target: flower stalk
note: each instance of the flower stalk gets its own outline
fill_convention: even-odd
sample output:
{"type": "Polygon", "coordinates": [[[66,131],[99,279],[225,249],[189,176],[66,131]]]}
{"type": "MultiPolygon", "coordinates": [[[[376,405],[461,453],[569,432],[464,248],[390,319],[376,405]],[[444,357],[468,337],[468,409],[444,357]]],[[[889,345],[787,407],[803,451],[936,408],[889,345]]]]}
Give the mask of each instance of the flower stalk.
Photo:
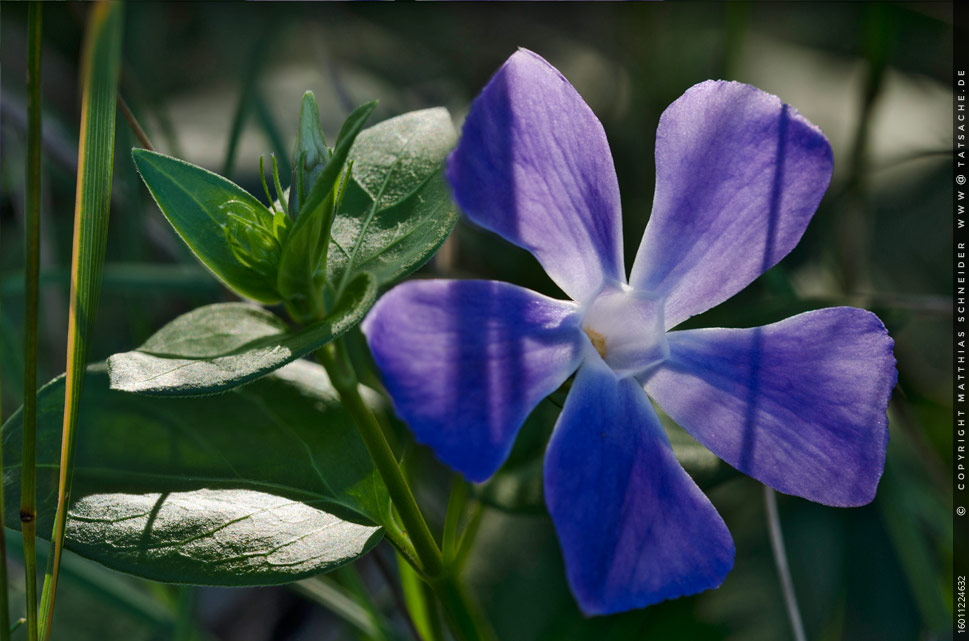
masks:
{"type": "Polygon", "coordinates": [[[778,572],[786,605],[794,636],[795,641],[807,641],[794,589],[793,581],[790,572],[780,524],[775,491],[771,488],[765,485],[764,490],[768,525],[774,558],[778,572]]]}
{"type": "Polygon", "coordinates": [[[449,572],[442,555],[381,427],[373,413],[360,396],[358,379],[344,344],[339,340],[329,344],[317,351],[317,358],[325,368],[346,409],[350,414],[382,478],[406,532],[405,539],[412,543],[419,565],[417,569],[442,604],[447,622],[456,637],[464,641],[493,641],[494,634],[453,573],[449,572]]]}
{"type": "Polygon", "coordinates": [[[25,224],[25,285],[24,396],[23,413],[24,417],[20,512],[25,562],[25,586],[27,637],[28,641],[36,641],[38,635],[36,530],[36,471],[37,359],[38,337],[40,198],[41,170],[41,54],[42,6],[34,1],[28,9],[28,58],[27,81],[28,88],[27,177],[25,224]]]}

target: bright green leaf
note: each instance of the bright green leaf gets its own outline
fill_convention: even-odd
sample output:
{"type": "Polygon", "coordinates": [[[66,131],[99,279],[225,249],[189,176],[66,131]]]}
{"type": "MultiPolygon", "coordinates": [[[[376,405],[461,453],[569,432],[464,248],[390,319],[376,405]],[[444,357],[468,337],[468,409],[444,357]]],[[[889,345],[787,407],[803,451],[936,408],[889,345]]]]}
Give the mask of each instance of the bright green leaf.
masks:
{"type": "Polygon", "coordinates": [[[268,304],[279,302],[280,298],[275,289],[275,280],[268,267],[278,263],[280,248],[265,238],[267,232],[272,237],[273,215],[266,206],[236,184],[214,173],[181,160],[143,149],[135,149],[132,154],[136,167],[162,212],[180,236],[204,265],[230,288],[241,296],[268,304]],[[240,260],[239,252],[255,246],[261,253],[252,260],[240,260]],[[235,244],[227,237],[227,233],[233,236],[235,244]],[[234,219],[238,224],[229,226],[234,219]]]}
{"type": "Polygon", "coordinates": [[[377,288],[371,276],[365,275],[353,283],[331,314],[325,319],[296,331],[290,330],[282,320],[267,310],[245,303],[223,303],[198,308],[177,318],[158,331],[136,350],[113,355],[108,360],[112,389],[144,394],[172,396],[194,396],[218,393],[259,377],[315,350],[346,332],[360,321],[374,302],[377,288]]]}
{"type": "MultiPolygon", "coordinates": [[[[212,585],[261,585],[285,583],[338,567],[366,553],[380,538],[378,523],[388,522],[391,507],[385,489],[348,414],[344,411],[321,366],[299,360],[245,387],[214,397],[169,399],[149,398],[110,390],[104,366],[89,368],[81,404],[79,428],[85,436],[77,442],[73,496],[67,527],[67,548],[115,569],[155,580],[212,585]]],[[[56,487],[65,380],[61,376],[39,392],[38,459],[39,532],[48,532],[56,487]]],[[[3,428],[3,455],[8,466],[4,489],[8,497],[18,497],[22,417],[18,410],[3,428]]],[[[6,502],[8,523],[19,523],[16,500],[6,502]]]]}
{"type": "Polygon", "coordinates": [[[457,213],[441,173],[442,161],[456,142],[456,134],[447,109],[435,108],[410,113],[385,121],[360,133],[350,153],[349,160],[353,162],[353,177],[342,206],[333,225],[328,265],[328,279],[339,288],[350,281],[355,274],[366,271],[374,274],[380,287],[386,287],[414,270],[428,260],[444,241],[456,222],[457,213]]]}

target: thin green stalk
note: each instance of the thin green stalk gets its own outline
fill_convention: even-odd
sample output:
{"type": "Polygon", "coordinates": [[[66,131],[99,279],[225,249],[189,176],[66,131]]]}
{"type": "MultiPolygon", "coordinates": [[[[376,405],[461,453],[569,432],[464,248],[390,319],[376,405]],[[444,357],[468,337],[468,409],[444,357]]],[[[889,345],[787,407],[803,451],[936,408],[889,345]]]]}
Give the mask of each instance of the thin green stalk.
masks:
{"type": "Polygon", "coordinates": [[[442,549],[445,560],[448,564],[453,560],[456,554],[458,545],[458,528],[461,517],[465,509],[468,492],[467,484],[461,477],[456,477],[450,494],[445,519],[442,540],[442,549]]]}
{"type": "MultiPolygon", "coordinates": [[[[0,487],[0,641],[10,641],[10,630],[8,580],[7,555],[5,525],[5,514],[4,493],[0,487]]],[[[2,400],[3,393],[2,383],[0,383],[0,425],[3,421],[2,400]]],[[[0,450],[0,479],[3,479],[3,467],[2,450],[0,450]]],[[[0,378],[2,378],[2,364],[0,364],[0,378]]],[[[0,314],[0,321],[2,321],[2,314],[0,314]]]]}
{"type": "Polygon", "coordinates": [[[402,473],[394,455],[375,416],[360,396],[356,374],[342,346],[331,342],[317,353],[319,359],[326,369],[334,386],[339,393],[344,406],[351,415],[366,446],[388,490],[389,495],[414,546],[423,573],[431,579],[443,575],[443,565],[441,553],[402,473]]]}
{"type": "Polygon", "coordinates": [[[317,351],[317,356],[328,372],[330,379],[340,396],[344,407],[352,417],[378,471],[381,475],[393,503],[418,556],[423,577],[433,590],[441,603],[448,623],[454,635],[464,641],[485,641],[494,639],[494,633],[456,578],[447,572],[441,552],[431,533],[382,429],[373,413],[360,396],[356,373],[342,341],[338,340],[317,351]]]}
{"type": "Polygon", "coordinates": [[[114,2],[100,2],[92,8],[86,29],[81,69],[82,101],[72,257],[64,415],[59,469],[58,498],[51,539],[53,554],[49,557],[41,601],[40,632],[44,641],[49,638],[71,492],[73,457],[80,398],[84,378],[89,335],[97,308],[105,254],[112,179],[117,91],[120,63],[124,4],[114,2]]]}
{"type": "Polygon", "coordinates": [[[453,572],[460,575],[466,563],[471,551],[473,543],[480,527],[483,515],[483,505],[479,502],[475,502],[467,524],[462,532],[452,564],[453,572]]]}
{"type": "Polygon", "coordinates": [[[415,641],[420,641],[421,636],[407,606],[402,590],[402,586],[398,585],[390,568],[384,560],[378,550],[374,550],[370,557],[374,562],[387,585],[389,591],[394,602],[410,632],[415,641]]]}
{"type": "Polygon", "coordinates": [[[28,11],[28,112],[25,232],[25,342],[23,425],[23,443],[20,512],[21,528],[23,536],[25,561],[25,587],[27,635],[28,641],[36,641],[38,636],[36,529],[36,418],[39,278],[41,157],[41,62],[42,8],[40,3],[32,2],[28,11]]]}
{"type": "Polygon", "coordinates": [[[409,620],[413,622],[415,630],[415,638],[424,641],[445,641],[446,637],[443,630],[436,601],[429,585],[423,581],[412,565],[402,556],[398,554],[396,558],[402,593],[409,620]]]}
{"type": "Polygon", "coordinates": [[[795,641],[806,641],[806,636],[798,606],[793,583],[788,564],[779,518],[776,501],[776,495],[773,489],[765,485],[764,490],[768,525],[775,563],[777,568],[788,613],[795,641]]]}
{"type": "Polygon", "coordinates": [[[154,151],[155,149],[143,128],[120,93],[117,95],[117,105],[127,123],[142,147],[150,151],[154,151]]]}
{"type": "Polygon", "coordinates": [[[452,631],[467,640],[478,639],[485,641],[496,641],[497,637],[477,606],[470,598],[466,590],[457,577],[452,574],[448,574],[440,579],[429,583],[442,605],[445,617],[452,631]]]}

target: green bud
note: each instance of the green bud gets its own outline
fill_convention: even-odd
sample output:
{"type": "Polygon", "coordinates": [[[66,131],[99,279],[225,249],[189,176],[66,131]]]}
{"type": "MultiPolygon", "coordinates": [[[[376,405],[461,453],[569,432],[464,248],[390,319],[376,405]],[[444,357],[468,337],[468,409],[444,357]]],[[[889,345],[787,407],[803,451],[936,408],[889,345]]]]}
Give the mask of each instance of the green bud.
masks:
{"type": "Polygon", "coordinates": [[[296,186],[295,194],[290,193],[290,215],[295,219],[305,199],[306,192],[315,182],[329,158],[325,140],[321,127],[318,105],[312,92],[307,90],[303,96],[300,110],[298,135],[293,154],[293,176],[291,185],[296,186]]]}
{"type": "Polygon", "coordinates": [[[271,282],[275,283],[284,238],[287,230],[285,215],[278,211],[275,215],[264,208],[258,210],[247,203],[236,200],[230,200],[220,206],[219,210],[225,221],[222,225],[227,242],[237,260],[271,282]]]}

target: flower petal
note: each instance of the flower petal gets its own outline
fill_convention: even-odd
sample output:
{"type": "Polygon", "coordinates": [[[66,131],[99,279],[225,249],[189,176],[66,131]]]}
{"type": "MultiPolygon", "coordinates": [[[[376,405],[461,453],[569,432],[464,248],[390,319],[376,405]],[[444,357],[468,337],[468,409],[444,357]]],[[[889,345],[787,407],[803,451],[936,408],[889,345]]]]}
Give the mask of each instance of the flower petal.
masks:
{"type": "Polygon", "coordinates": [[[719,586],[733,565],[734,547],[730,534],[716,510],[677,462],[665,433],[645,394],[631,377],[618,381],[603,362],[590,359],[580,368],[548,447],[544,467],[545,497],[562,547],[570,586],[584,613],[604,614],[644,607],[653,603],[719,586]]]}
{"type": "Polygon", "coordinates": [[[879,318],[865,310],[845,307],[811,311],[768,326],[750,329],[702,329],[668,333],[671,356],[645,383],[646,392],[677,422],[702,444],[739,470],[780,491],[832,506],[858,506],[873,500],[884,466],[888,437],[886,409],[897,375],[891,340],[879,318]]]}
{"type": "Polygon", "coordinates": [[[430,446],[440,459],[473,481],[481,481],[493,474],[507,457],[520,426],[539,401],[559,387],[578,365],[584,338],[578,323],[575,304],[547,298],[524,288],[492,281],[417,280],[401,284],[383,296],[361,325],[398,415],[408,424],[418,440],[430,446]]]}
{"type": "Polygon", "coordinates": [[[619,188],[612,159],[602,125],[569,82],[551,65],[535,53],[521,49],[505,62],[474,102],[463,127],[461,140],[447,162],[447,174],[457,202],[473,221],[533,253],[553,280],[574,300],[583,300],[597,290],[605,278],[625,282],[622,254],[619,188]]]}
{"type": "Polygon", "coordinates": [[[827,188],[832,172],[831,148],[821,130],[776,97],[748,85],[733,82],[709,81],[694,86],[667,108],[659,122],[656,146],[656,187],[653,209],[629,279],[633,287],[668,296],[666,306],[667,329],[716,305],[737,293],[791,251],[802,235],[827,188]]]}

